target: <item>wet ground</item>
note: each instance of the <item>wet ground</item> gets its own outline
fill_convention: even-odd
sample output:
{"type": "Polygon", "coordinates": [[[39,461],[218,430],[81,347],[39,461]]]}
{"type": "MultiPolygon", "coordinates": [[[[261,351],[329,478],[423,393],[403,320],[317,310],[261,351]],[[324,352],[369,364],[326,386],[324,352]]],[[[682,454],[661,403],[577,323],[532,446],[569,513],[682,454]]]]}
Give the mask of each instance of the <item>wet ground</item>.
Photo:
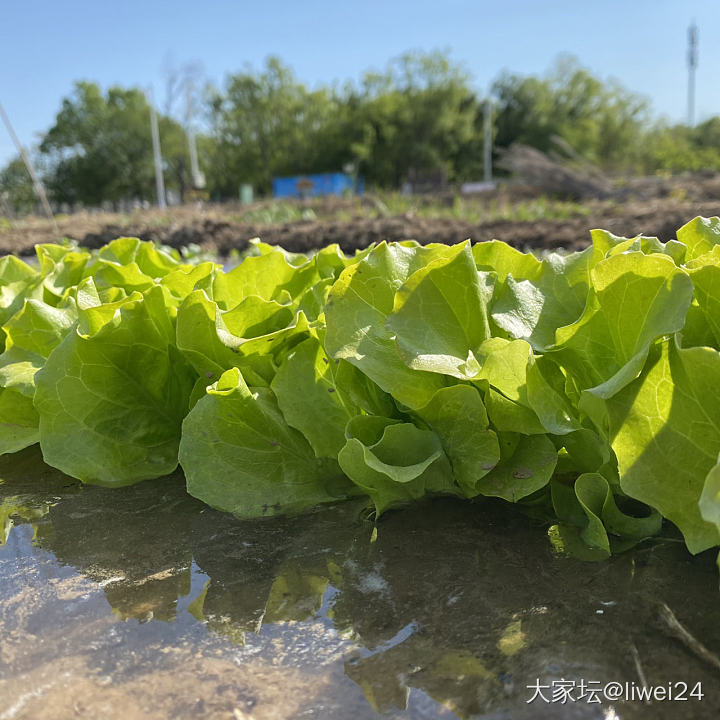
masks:
{"type": "Polygon", "coordinates": [[[181,475],[116,491],[82,486],[43,464],[36,448],[0,460],[0,720],[86,718],[110,720],[209,718],[240,720],[320,718],[486,718],[496,720],[532,718],[710,719],[720,716],[720,598],[714,554],[691,557],[672,534],[604,562],[585,562],[560,554],[548,538],[548,528],[497,502],[468,503],[440,500],[384,515],[375,542],[363,503],[344,504],[292,519],[241,523],[186,496],[181,475]],[[688,700],[608,700],[603,693],[615,681],[625,692],[662,684],[688,700]]]}

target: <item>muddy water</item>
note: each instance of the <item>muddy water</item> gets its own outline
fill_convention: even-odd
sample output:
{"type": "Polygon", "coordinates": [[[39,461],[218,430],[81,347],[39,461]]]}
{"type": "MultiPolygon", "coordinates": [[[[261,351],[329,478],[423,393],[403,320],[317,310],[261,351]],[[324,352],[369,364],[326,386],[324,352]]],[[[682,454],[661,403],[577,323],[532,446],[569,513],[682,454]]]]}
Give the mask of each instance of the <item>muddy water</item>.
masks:
{"type": "Polygon", "coordinates": [[[714,718],[720,715],[720,597],[713,554],[691,557],[672,534],[604,562],[584,562],[559,554],[549,541],[546,527],[500,504],[437,501],[383,516],[375,543],[362,503],[344,504],[290,520],[242,522],[210,509],[186,495],[180,475],[119,490],[84,487],[42,464],[35,448],[0,461],[0,614],[0,720],[27,718],[155,719],[192,718],[252,720],[299,718],[561,718],[714,718]],[[593,690],[613,681],[638,686],[686,682],[690,689],[702,682],[703,700],[641,702],[578,699],[581,680],[593,690]],[[560,703],[560,687],[571,689],[565,703],[560,703]],[[537,685],[542,695],[529,704],[537,685]]]}

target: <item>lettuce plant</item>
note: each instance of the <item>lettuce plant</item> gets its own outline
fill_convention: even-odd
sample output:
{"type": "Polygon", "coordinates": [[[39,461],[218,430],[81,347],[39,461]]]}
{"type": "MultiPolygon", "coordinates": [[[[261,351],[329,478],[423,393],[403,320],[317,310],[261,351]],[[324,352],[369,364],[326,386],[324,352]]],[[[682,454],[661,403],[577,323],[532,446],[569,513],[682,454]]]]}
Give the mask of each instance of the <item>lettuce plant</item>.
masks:
{"type": "Polygon", "coordinates": [[[622,238],[596,229],[586,251],[535,258],[500,242],[421,246],[413,242],[381,243],[349,257],[332,245],[307,258],[256,241],[253,254],[228,273],[217,263],[187,264],[176,255],[133,238],[121,238],[94,252],[42,244],[32,265],[11,256],[0,259],[0,451],[9,454],[39,441],[46,462],[87,483],[118,486],[162,476],[182,465],[190,493],[214,507],[248,518],[302,512],[316,505],[358,495],[368,497],[376,513],[433,494],[502,498],[552,521],[551,539],[601,557],[658,533],[665,518],[676,526],[693,554],[720,544],[720,218],[695,218],[665,244],[651,237],[622,238]]]}

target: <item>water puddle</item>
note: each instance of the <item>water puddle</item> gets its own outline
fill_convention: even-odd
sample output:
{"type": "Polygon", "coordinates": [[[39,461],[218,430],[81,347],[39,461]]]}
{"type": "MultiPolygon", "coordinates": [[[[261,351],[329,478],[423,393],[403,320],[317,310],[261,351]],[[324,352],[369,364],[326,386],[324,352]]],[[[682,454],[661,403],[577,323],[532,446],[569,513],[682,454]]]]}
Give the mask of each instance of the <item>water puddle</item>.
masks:
{"type": "Polygon", "coordinates": [[[361,503],[347,503],[293,519],[240,522],[186,496],[181,475],[118,490],[84,487],[42,464],[36,448],[0,461],[0,720],[42,718],[286,720],[290,718],[485,718],[496,720],[531,718],[658,718],[703,720],[720,714],[720,638],[718,576],[712,552],[693,558],[674,537],[647,543],[605,562],[585,562],[557,555],[547,537],[547,529],[499,502],[469,503],[439,500],[383,516],[375,543],[361,503]],[[689,691],[702,682],[703,700],[610,700],[587,693],[613,682],[640,687],[687,683],[689,691]],[[570,690],[561,703],[560,687],[570,690]]]}

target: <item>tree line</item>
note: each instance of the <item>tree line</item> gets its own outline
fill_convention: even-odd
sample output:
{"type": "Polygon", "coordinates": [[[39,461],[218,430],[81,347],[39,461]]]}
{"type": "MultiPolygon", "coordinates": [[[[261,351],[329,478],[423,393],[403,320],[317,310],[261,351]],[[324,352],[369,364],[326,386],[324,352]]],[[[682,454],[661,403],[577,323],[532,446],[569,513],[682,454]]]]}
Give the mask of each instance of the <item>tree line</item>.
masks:
{"type": "MultiPolygon", "coordinates": [[[[481,178],[485,98],[475,90],[469,73],[442,53],[408,53],[390,62],[384,71],[366,72],[358,82],[312,89],[297,79],[291,69],[276,57],[269,57],[259,70],[248,66],[227,78],[222,88],[207,86],[197,102],[204,130],[197,138],[201,168],[207,179],[207,195],[218,200],[236,197],[240,183],[250,183],[260,195],[270,192],[272,177],[332,171],[351,166],[374,188],[397,188],[414,172],[440,172],[452,184],[481,178]]],[[[524,76],[504,71],[491,88],[493,141],[495,152],[520,142],[547,152],[559,136],[577,155],[613,174],[641,174],[720,168],[720,117],[714,117],[697,126],[671,125],[653,118],[648,100],[615,81],[603,81],[572,58],[560,58],[545,76],[524,76]]],[[[45,133],[33,154],[52,201],[78,208],[135,199],[155,200],[155,190],[148,102],[144,93],[136,88],[111,87],[104,92],[96,83],[78,82],[62,102],[52,127],[45,133]]],[[[158,117],[166,186],[183,198],[192,186],[185,122],[172,112],[172,97],[158,117]]],[[[0,170],[0,199],[20,212],[34,206],[32,187],[19,157],[0,170]]]]}

